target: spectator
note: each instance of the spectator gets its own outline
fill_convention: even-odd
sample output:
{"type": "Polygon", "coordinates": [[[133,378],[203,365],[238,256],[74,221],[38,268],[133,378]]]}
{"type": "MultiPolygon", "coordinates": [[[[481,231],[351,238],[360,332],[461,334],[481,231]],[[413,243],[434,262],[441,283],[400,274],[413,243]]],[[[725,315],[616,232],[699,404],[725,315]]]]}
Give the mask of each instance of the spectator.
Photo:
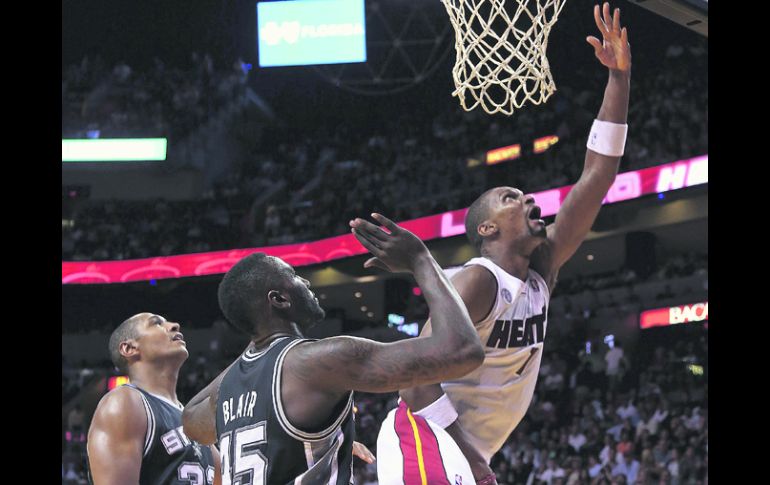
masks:
{"type": "Polygon", "coordinates": [[[63,485],[78,485],[80,482],[80,477],[75,468],[75,463],[68,463],[66,471],[63,475],[63,485]]]}
{"type": "Polygon", "coordinates": [[[671,450],[671,457],[666,464],[666,470],[670,473],[671,477],[671,481],[672,485],[679,485],[680,470],[678,452],[676,448],[671,450]]]}
{"type": "Polygon", "coordinates": [[[548,485],[552,485],[555,480],[561,478],[565,478],[566,474],[565,470],[557,465],[555,458],[548,458],[546,466],[542,473],[539,474],[537,478],[542,482],[544,482],[548,485]]]}
{"type": "Polygon", "coordinates": [[[605,437],[604,446],[600,452],[599,457],[603,466],[608,465],[614,458],[617,451],[617,444],[609,433],[605,437]]]}
{"type": "Polygon", "coordinates": [[[638,422],[639,418],[638,410],[634,404],[633,398],[629,398],[626,402],[626,404],[617,408],[616,412],[619,417],[624,420],[629,420],[631,425],[634,426],[638,422]]]}
{"type": "Polygon", "coordinates": [[[625,476],[627,482],[632,484],[635,483],[639,471],[640,463],[632,457],[631,452],[625,452],[612,471],[613,476],[616,475],[621,474],[625,476]]]}
{"type": "Polygon", "coordinates": [[[70,432],[73,440],[81,441],[81,436],[83,433],[83,425],[84,417],[81,406],[77,404],[69,411],[67,418],[67,425],[70,432]]]}
{"type": "Polygon", "coordinates": [[[618,454],[624,456],[633,451],[633,443],[631,439],[631,435],[629,431],[623,430],[621,433],[620,441],[617,446],[616,450],[618,454]]]}
{"type": "Polygon", "coordinates": [[[569,436],[569,445],[573,448],[575,452],[580,452],[581,447],[587,442],[586,438],[584,434],[579,430],[577,425],[573,423],[569,436]]]}
{"type": "Polygon", "coordinates": [[[606,367],[606,373],[611,389],[614,389],[622,376],[622,372],[621,365],[624,360],[624,354],[620,340],[615,340],[614,345],[605,355],[606,367]]]}
{"type": "Polygon", "coordinates": [[[600,472],[602,467],[602,463],[600,463],[594,455],[589,455],[588,460],[588,466],[589,464],[588,473],[589,477],[592,479],[596,478],[600,472]]]}

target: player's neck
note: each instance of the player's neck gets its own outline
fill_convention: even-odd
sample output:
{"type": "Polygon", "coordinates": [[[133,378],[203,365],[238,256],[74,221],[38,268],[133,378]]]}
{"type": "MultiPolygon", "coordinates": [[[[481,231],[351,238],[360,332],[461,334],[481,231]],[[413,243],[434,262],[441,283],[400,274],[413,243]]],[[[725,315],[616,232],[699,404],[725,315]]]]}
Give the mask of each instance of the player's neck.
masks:
{"type": "Polygon", "coordinates": [[[508,273],[523,281],[526,280],[530,263],[530,257],[523,255],[519,252],[511,248],[507,248],[500,246],[487,248],[482,251],[482,256],[490,260],[508,273]]]}
{"type": "Polygon", "coordinates": [[[270,345],[277,338],[291,336],[303,337],[299,328],[295,323],[279,318],[275,318],[269,320],[264,323],[257,334],[252,336],[250,346],[258,351],[270,345]]]}
{"type": "Polygon", "coordinates": [[[259,351],[267,347],[278,338],[296,336],[303,337],[297,330],[297,332],[286,330],[280,330],[267,334],[263,334],[253,337],[249,345],[252,348],[256,351],[259,351]]]}
{"type": "Polygon", "coordinates": [[[172,366],[136,366],[131,370],[130,379],[133,384],[142,389],[153,394],[166,398],[174,403],[178,402],[176,391],[179,370],[179,366],[175,364],[172,366]]]}

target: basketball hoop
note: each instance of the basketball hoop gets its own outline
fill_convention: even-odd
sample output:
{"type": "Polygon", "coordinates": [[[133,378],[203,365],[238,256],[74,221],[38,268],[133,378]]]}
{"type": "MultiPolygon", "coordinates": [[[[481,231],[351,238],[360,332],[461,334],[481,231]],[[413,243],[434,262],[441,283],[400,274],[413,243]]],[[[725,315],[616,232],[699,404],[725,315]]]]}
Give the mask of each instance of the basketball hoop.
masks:
{"type": "Polygon", "coordinates": [[[565,0],[508,0],[510,12],[506,11],[505,0],[441,0],[448,13],[455,32],[456,61],[452,72],[456,90],[451,95],[458,97],[463,108],[468,112],[480,105],[489,114],[500,113],[511,115],[515,109],[519,109],[527,102],[537,105],[546,101],[556,91],[546,56],[548,38],[552,27],[557,21],[565,0]]]}

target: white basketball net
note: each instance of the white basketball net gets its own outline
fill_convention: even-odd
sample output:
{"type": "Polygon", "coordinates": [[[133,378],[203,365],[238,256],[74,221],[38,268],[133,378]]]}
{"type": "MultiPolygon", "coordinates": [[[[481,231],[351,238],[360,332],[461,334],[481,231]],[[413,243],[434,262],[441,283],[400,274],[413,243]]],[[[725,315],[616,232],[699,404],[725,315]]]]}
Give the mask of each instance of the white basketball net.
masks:
{"type": "Polygon", "coordinates": [[[500,113],[510,115],[527,101],[536,105],[544,102],[554,93],[555,87],[546,56],[547,43],[551,28],[556,22],[565,0],[508,0],[511,13],[505,10],[505,0],[441,0],[446,8],[455,31],[456,62],[452,71],[456,90],[451,94],[458,97],[463,108],[468,112],[479,105],[489,114],[500,113]]]}

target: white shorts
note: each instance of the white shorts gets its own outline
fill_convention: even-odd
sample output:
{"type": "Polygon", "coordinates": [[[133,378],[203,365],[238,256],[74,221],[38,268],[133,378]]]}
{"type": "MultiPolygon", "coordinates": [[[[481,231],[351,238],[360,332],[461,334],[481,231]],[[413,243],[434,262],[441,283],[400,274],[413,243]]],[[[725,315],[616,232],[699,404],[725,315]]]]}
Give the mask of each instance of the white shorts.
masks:
{"type": "Polygon", "coordinates": [[[470,467],[458,446],[444,429],[420,416],[412,414],[402,400],[397,408],[390,411],[382,425],[377,439],[376,460],[379,485],[475,485],[470,467]]]}

